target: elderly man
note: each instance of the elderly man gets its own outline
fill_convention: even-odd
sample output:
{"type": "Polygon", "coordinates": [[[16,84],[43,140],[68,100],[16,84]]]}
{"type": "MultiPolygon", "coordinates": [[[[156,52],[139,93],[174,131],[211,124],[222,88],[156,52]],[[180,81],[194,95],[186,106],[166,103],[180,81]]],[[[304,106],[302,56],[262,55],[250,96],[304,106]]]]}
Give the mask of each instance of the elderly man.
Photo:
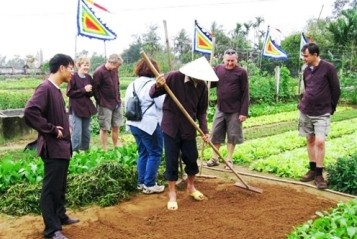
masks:
{"type": "Polygon", "coordinates": [[[115,54],[111,54],[109,57],[107,62],[96,69],[93,75],[93,91],[98,107],[98,118],[100,129],[100,136],[102,147],[105,151],[107,148],[107,132],[111,130],[111,134],[114,147],[118,146],[119,130],[120,126],[122,122],[122,115],[120,93],[120,85],[118,71],[119,67],[123,64],[123,59],[119,55],[115,54]]]}
{"type": "MultiPolygon", "coordinates": [[[[238,66],[238,56],[235,50],[229,49],[224,52],[223,59],[223,64],[218,65],[214,69],[219,79],[218,83],[212,83],[211,87],[217,87],[217,107],[214,119],[212,133],[212,142],[218,150],[224,142],[227,135],[227,162],[233,165],[233,154],[236,144],[240,144],[243,143],[243,136],[242,123],[247,119],[249,102],[249,87],[248,78],[246,70],[238,66]]],[[[207,163],[208,167],[218,166],[219,164],[218,156],[214,150],[213,153],[213,157],[207,163]]]]}

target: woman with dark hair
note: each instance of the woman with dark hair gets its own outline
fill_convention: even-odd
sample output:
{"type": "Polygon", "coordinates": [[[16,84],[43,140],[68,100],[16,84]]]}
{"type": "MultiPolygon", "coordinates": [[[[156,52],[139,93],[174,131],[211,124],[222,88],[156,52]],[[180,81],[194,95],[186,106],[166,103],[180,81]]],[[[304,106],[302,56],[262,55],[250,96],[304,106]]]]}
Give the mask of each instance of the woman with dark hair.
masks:
{"type": "MultiPolygon", "coordinates": [[[[141,103],[141,107],[143,114],[141,121],[135,121],[127,120],[126,124],[135,138],[137,144],[139,156],[137,162],[138,180],[138,184],[137,188],[147,194],[160,193],[164,191],[164,186],[160,186],[156,184],[157,174],[161,159],[163,150],[163,136],[160,126],[162,115],[162,105],[165,96],[153,99],[149,95],[149,91],[151,87],[155,82],[154,74],[144,60],[140,60],[137,64],[135,70],[135,74],[139,77],[130,83],[126,91],[125,102],[127,102],[129,98],[133,96],[134,92],[138,95],[141,103]]],[[[155,68],[159,71],[159,65],[153,60],[151,60],[155,68]]]]}

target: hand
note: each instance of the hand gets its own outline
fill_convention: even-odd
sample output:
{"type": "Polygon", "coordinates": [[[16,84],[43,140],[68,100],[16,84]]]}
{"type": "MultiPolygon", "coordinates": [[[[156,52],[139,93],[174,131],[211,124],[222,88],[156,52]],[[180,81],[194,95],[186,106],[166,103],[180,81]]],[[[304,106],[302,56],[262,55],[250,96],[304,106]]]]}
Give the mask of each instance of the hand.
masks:
{"type": "Polygon", "coordinates": [[[239,115],[239,118],[240,122],[244,122],[247,118],[247,117],[243,115],[239,115]]]}
{"type": "Polygon", "coordinates": [[[62,134],[63,127],[59,126],[57,126],[55,127],[59,130],[58,131],[57,139],[62,139],[63,137],[63,132],[62,134]]]}
{"type": "Polygon", "coordinates": [[[164,74],[160,74],[160,75],[156,77],[156,88],[159,88],[163,86],[166,82],[164,76],[164,74]]]}
{"type": "Polygon", "coordinates": [[[92,90],[92,85],[90,84],[88,84],[84,87],[86,92],[91,92],[92,90]]]}
{"type": "Polygon", "coordinates": [[[208,134],[206,134],[202,136],[202,139],[207,143],[211,142],[210,141],[210,135],[208,134]]]}

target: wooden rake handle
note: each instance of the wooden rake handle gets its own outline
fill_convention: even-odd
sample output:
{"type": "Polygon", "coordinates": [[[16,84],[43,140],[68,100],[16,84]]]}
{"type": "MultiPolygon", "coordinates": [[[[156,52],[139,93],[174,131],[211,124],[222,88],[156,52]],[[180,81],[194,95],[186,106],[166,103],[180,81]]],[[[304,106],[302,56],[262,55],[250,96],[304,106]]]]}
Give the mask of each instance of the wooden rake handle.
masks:
{"type": "MultiPolygon", "coordinates": [[[[171,90],[166,83],[163,86],[168,95],[170,96],[177,106],[179,108],[186,118],[191,124],[199,132],[201,136],[202,136],[206,135],[204,133],[195,122],[185,109],[171,90]]],[[[231,164],[226,160],[222,157],[219,151],[209,139],[208,143],[215,152],[225,163],[229,168],[242,183],[248,190],[250,188],[247,184],[239,175],[233,168],[231,164]]],[[[158,77],[159,73],[154,66],[149,58],[144,51],[141,51],[140,54],[156,77],[158,77]]]]}

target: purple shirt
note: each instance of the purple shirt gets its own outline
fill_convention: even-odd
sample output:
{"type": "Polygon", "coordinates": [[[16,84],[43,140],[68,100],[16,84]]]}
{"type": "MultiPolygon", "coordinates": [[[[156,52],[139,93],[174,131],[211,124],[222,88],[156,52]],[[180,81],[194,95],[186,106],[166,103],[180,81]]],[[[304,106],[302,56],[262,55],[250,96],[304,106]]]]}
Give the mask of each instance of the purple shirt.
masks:
{"type": "MultiPolygon", "coordinates": [[[[206,114],[208,106],[208,89],[204,81],[198,81],[197,85],[195,86],[192,80],[185,82],[185,75],[177,71],[169,73],[166,77],[166,83],[181,104],[194,121],[198,120],[200,129],[206,134],[208,133],[206,114]]],[[[164,133],[174,138],[178,132],[183,139],[194,139],[196,136],[196,130],[186,118],[185,116],[177,106],[169,95],[165,97],[163,105],[163,116],[161,124],[161,127],[164,133]]],[[[166,93],[164,87],[160,88],[156,88],[154,83],[150,90],[150,96],[153,98],[157,97],[166,93]]]]}
{"type": "Polygon", "coordinates": [[[228,113],[238,113],[241,115],[248,116],[249,98],[249,87],[248,78],[246,70],[242,68],[237,66],[231,70],[226,69],[223,64],[222,64],[215,67],[214,70],[219,78],[219,82],[212,82],[211,85],[213,87],[217,87],[217,104],[218,108],[221,112],[228,113]]]}
{"type": "Polygon", "coordinates": [[[89,118],[93,115],[97,113],[97,110],[90,97],[94,94],[91,92],[86,92],[84,87],[89,84],[93,83],[92,77],[88,74],[85,74],[84,78],[80,77],[77,72],[73,76],[67,88],[67,95],[69,98],[69,114],[75,113],[76,116],[84,118],[89,118]]]}
{"type": "Polygon", "coordinates": [[[48,80],[46,80],[38,86],[34,94],[28,102],[25,108],[24,115],[25,120],[28,125],[38,131],[37,147],[38,153],[42,158],[53,158],[70,159],[72,152],[71,139],[69,127],[69,122],[62,93],[53,83],[48,80]],[[56,126],[62,126],[63,139],[57,139],[58,131],[56,126]]]}
{"type": "Polygon", "coordinates": [[[114,70],[110,71],[105,67],[105,63],[96,69],[93,75],[93,88],[94,96],[97,102],[100,106],[108,108],[113,110],[121,105],[120,94],[119,80],[118,71],[114,70]]]}
{"type": "Polygon", "coordinates": [[[302,98],[298,105],[298,109],[303,113],[307,115],[314,116],[318,116],[323,115],[329,113],[333,114],[336,109],[337,104],[340,96],[340,86],[336,70],[334,66],[330,63],[326,61],[321,60],[318,66],[316,66],[312,71],[310,67],[306,67],[303,73],[303,77],[305,88],[302,98]]]}

